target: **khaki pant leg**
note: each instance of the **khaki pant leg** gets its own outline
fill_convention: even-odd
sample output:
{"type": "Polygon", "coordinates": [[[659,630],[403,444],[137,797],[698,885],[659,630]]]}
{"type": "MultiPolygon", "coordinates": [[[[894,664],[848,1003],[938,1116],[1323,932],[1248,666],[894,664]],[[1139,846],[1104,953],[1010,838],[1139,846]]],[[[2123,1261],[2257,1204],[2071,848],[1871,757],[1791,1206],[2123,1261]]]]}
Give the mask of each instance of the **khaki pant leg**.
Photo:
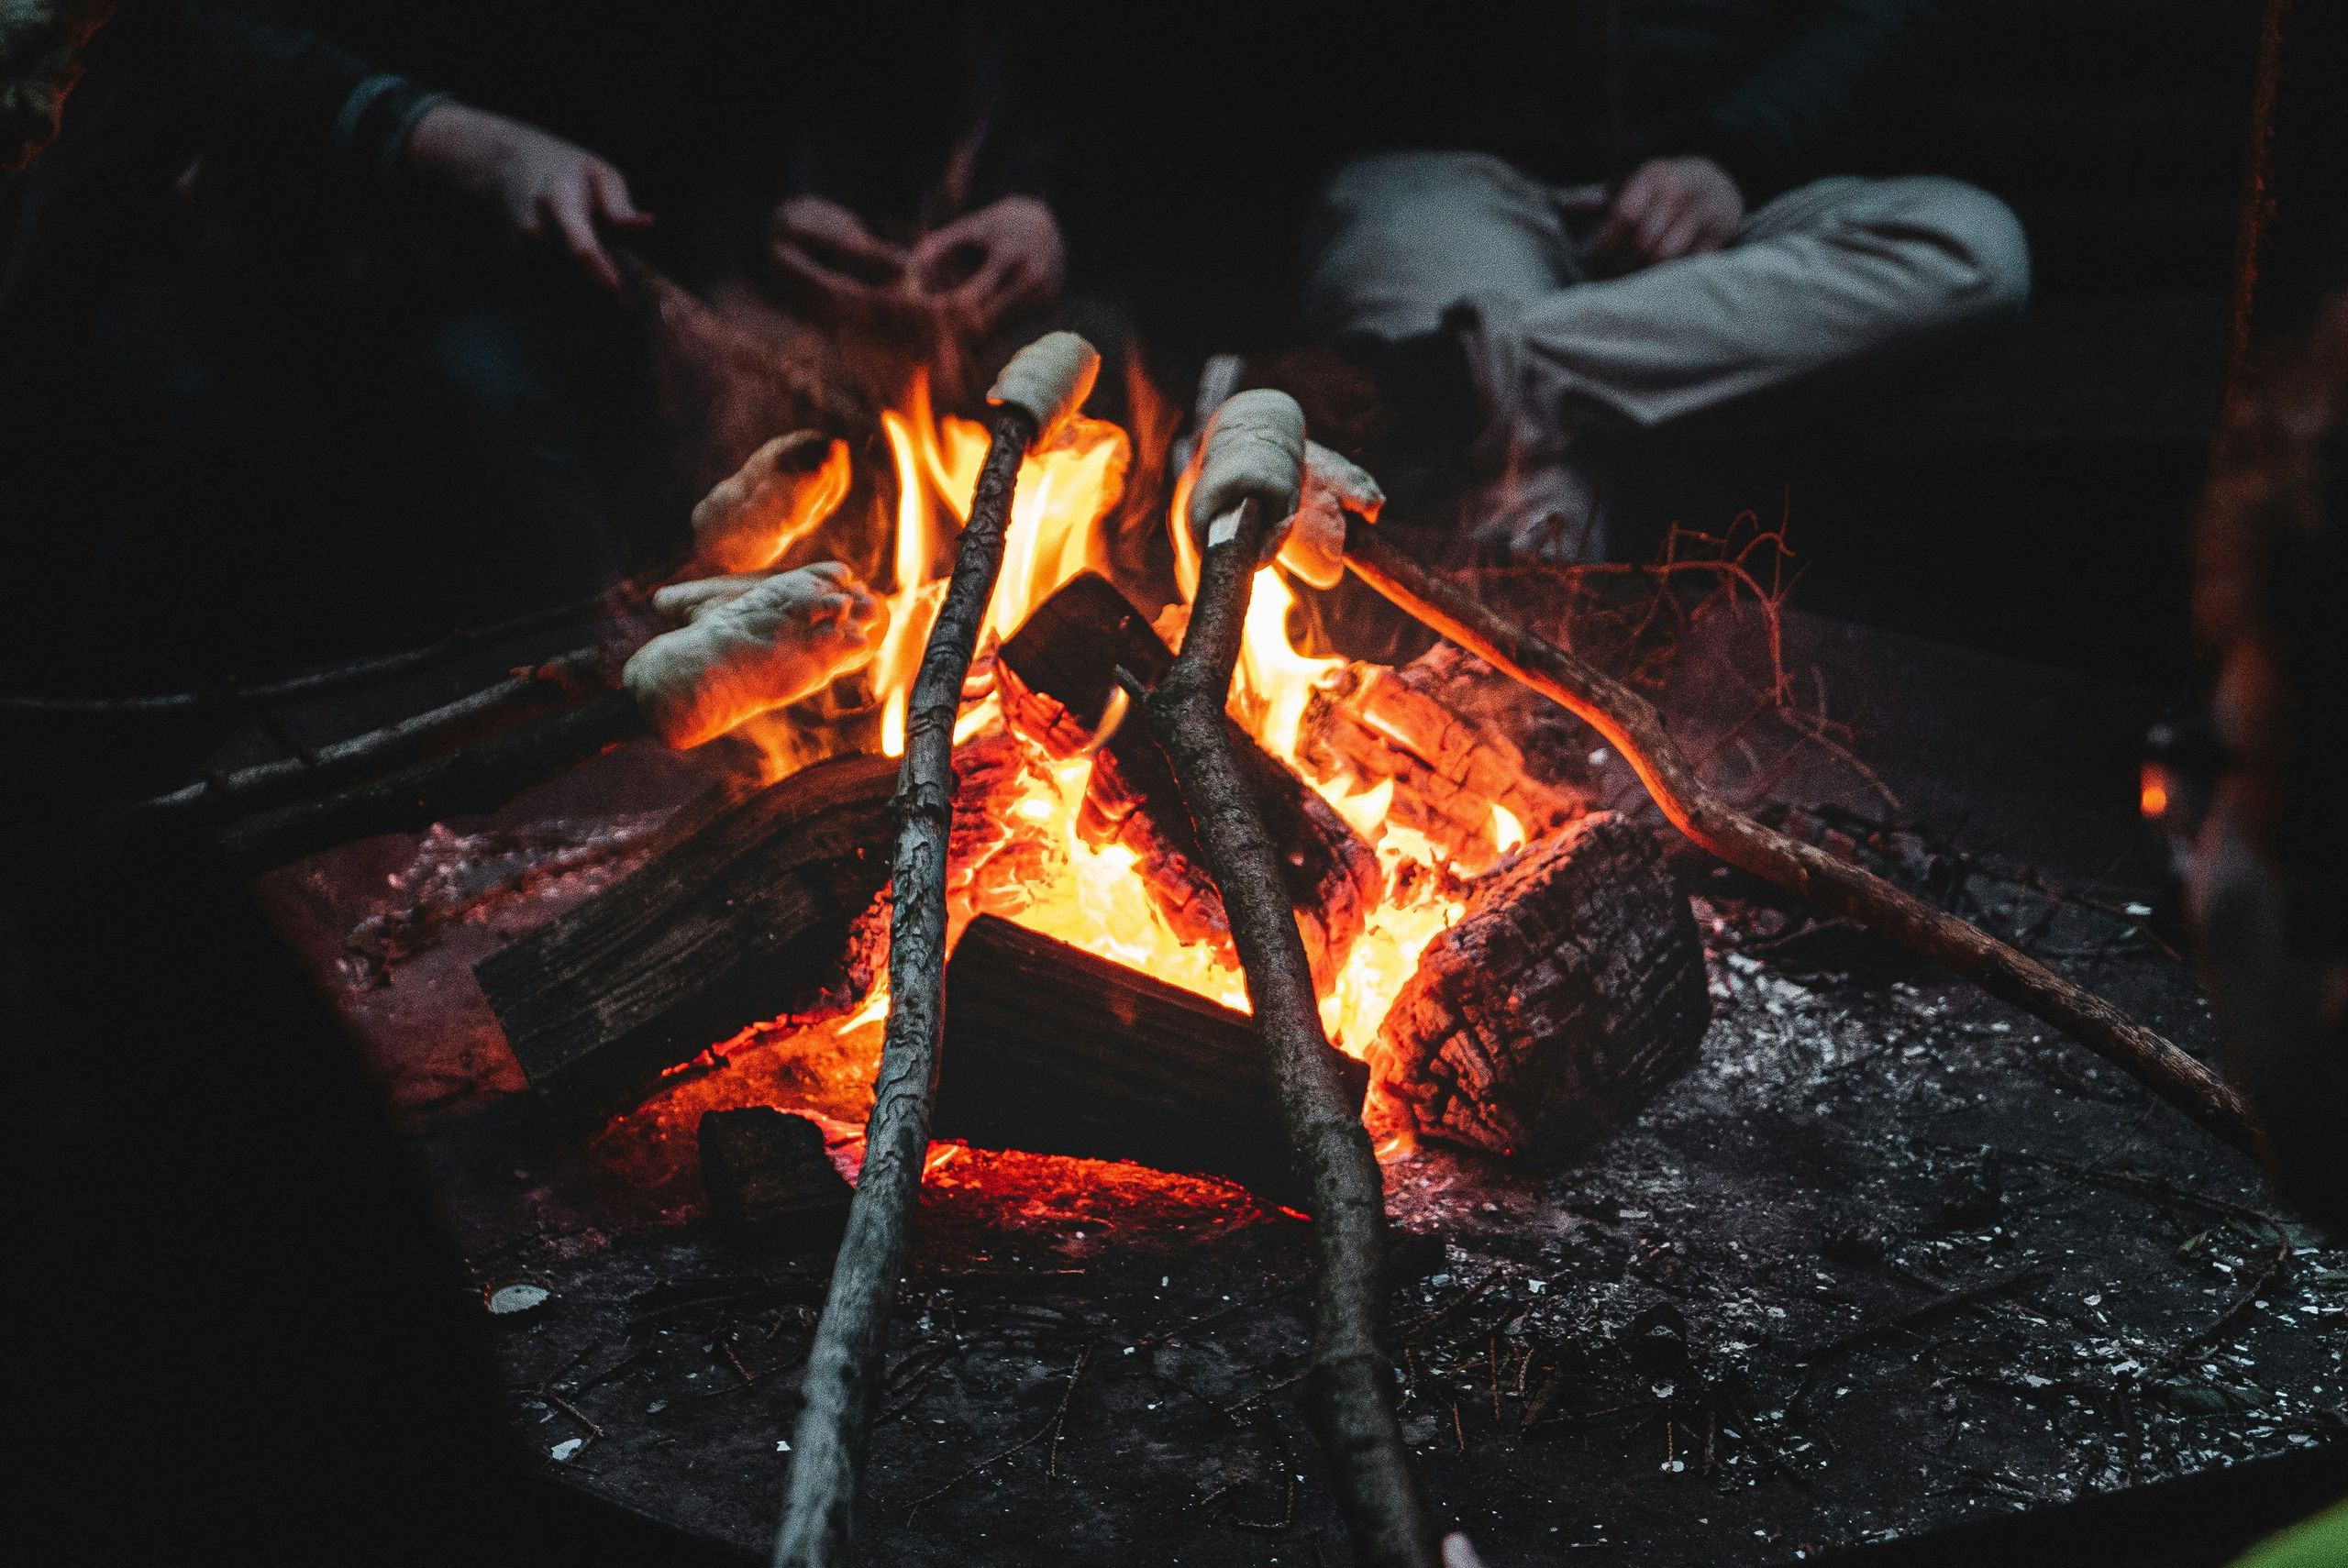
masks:
{"type": "Polygon", "coordinates": [[[1499,158],[1468,152],[1412,151],[1375,155],[1346,165],[1321,193],[1307,226],[1304,312],[1307,326],[1319,336],[1360,330],[1394,337],[1433,331],[1448,307],[1469,295],[1530,304],[1554,293],[1575,275],[1572,247],[1548,189],[1499,158]]]}
{"type": "Polygon", "coordinates": [[[1555,291],[1528,303],[1511,292],[1476,300],[1481,318],[1469,351],[1519,441],[1540,446],[1540,429],[1570,395],[1595,399],[1645,425],[1681,416],[1811,372],[1916,346],[2020,311],[2029,293],[2028,247],[2014,215],[1993,195],[1960,182],[1933,176],[1878,180],[1833,176],[1789,192],[1752,213],[1728,248],[1612,279],[1555,291]]]}

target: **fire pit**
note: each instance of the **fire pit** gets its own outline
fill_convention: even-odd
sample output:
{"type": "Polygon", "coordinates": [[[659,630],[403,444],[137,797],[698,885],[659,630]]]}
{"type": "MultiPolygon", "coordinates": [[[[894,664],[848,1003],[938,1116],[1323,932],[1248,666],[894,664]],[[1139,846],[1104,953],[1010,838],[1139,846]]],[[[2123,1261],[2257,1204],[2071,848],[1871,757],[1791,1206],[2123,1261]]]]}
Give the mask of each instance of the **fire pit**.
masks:
{"type": "MultiPolygon", "coordinates": [[[[1256,580],[1230,708],[1242,772],[1277,849],[1329,1040],[1378,1139],[1398,1242],[1390,1282],[1404,1433],[1438,1514],[1496,1555],[1635,1542],[1654,1561],[1758,1562],[2331,1441],[2342,1374],[2297,1326],[2340,1313],[2309,1244],[2242,1165],[2109,1070],[2043,1047],[2046,1028],[1662,837],[1620,754],[1453,648],[1390,669],[1300,652],[1281,578],[1256,580]]],[[[944,1063],[911,1274],[897,1297],[860,1529],[890,1561],[1055,1561],[1164,1550],[1200,1562],[1343,1555],[1331,1480],[1299,1412],[1312,1190],[1288,1161],[1223,901],[1180,791],[1118,682],[1161,679],[1180,613],[1156,624],[1105,580],[1100,533],[1132,456],[1122,431],[1080,418],[1028,458],[956,733],[944,1063]]],[[[382,949],[345,1003],[404,1085],[440,1060],[434,1099],[500,1109],[436,1121],[431,1138],[490,1300],[515,1283],[550,1293],[507,1317],[519,1418],[565,1474],[709,1534],[765,1545],[843,1188],[856,1171],[888,997],[888,814],[915,664],[944,595],[942,552],[972,507],[986,432],[932,414],[918,392],[881,421],[891,469],[889,632],[868,673],[752,730],[769,782],[750,790],[631,745],[499,813],[516,839],[436,834],[406,845],[396,882],[451,903],[430,919],[359,891],[360,849],[278,875],[292,922],[323,956],[361,926],[430,932],[382,949]],[[797,1131],[708,1119],[752,1106],[789,1113],[797,1131]],[[500,1035],[493,1043],[450,1073],[448,1040],[500,1035]]],[[[2027,939],[2186,1042],[2207,1042],[2198,1000],[2119,887],[2049,890],[2110,862],[2088,734],[2128,732],[2124,695],[1733,605],[1700,618],[1653,672],[1713,787],[1801,808],[1787,827],[2027,939]],[[1732,712],[1759,646],[1778,668],[1820,673],[1874,740],[1865,767],[1773,701],[1732,712]],[[1963,844],[1918,825],[1971,815],[1963,844]],[[1994,862],[1968,848],[2019,825],[1994,862]],[[2075,767],[2066,793],[2021,784],[2075,767]]]]}

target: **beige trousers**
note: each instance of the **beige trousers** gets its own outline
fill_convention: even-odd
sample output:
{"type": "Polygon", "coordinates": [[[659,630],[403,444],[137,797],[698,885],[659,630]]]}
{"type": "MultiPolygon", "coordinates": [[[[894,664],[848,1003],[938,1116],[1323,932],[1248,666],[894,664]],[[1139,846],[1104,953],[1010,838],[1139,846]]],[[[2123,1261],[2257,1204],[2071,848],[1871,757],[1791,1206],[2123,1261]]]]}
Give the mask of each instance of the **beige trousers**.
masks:
{"type": "Polygon", "coordinates": [[[1467,337],[1471,366],[1515,458],[1555,447],[1559,412],[1573,396],[1592,399],[1641,425],[1655,425],[1815,370],[1928,342],[2021,310],[2031,284],[2026,241],[2012,213],[1990,193],[1945,177],[1826,178],[1789,192],[1751,212],[1726,248],[1608,280],[1590,277],[1582,248],[1596,215],[1592,193],[1549,187],[1490,154],[1422,151],[1377,155],[1345,167],[1321,195],[1308,235],[1306,319],[1321,334],[1360,328],[1392,337],[1431,331],[1455,304],[1475,307],[1467,337]]]}

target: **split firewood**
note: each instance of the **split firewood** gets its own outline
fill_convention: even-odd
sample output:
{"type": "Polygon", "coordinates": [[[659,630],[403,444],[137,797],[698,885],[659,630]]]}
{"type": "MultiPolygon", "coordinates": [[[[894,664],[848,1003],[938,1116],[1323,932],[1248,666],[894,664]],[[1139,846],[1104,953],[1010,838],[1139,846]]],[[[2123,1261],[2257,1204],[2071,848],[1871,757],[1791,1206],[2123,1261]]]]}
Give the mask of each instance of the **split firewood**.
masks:
{"type": "Polygon", "coordinates": [[[1822,915],[1857,921],[2043,1020],[2135,1077],[2216,1136],[2239,1149],[2254,1151],[2259,1136],[2245,1102],[2212,1072],[2156,1032],[1974,925],[1898,889],[1865,869],[1755,822],[1711,792],[1684,758],[1654,705],[1571,653],[1508,621],[1458,586],[1427,571],[1369,525],[1357,519],[1349,525],[1346,563],[1369,586],[1432,629],[1567,709],[1591,726],[1625,758],[1667,820],[1698,845],[1729,863],[1803,897],[1822,915]]]}
{"type": "Polygon", "coordinates": [[[1590,815],[1477,885],[1463,918],[1431,942],[1387,1014],[1369,1053],[1380,1091],[1422,1134],[1507,1154],[1549,1161],[1583,1148],[1643,1103],[1692,1060],[1711,1015],[1703,950],[1687,898],[1674,885],[1653,834],[1611,812],[1590,815]]]}
{"type": "Polygon", "coordinates": [[[821,762],[739,800],[723,790],[688,807],[665,835],[671,840],[640,869],[549,922],[529,931],[476,963],[474,973],[532,1087],[580,1102],[601,1104],[753,1023],[803,1008],[810,993],[839,968],[848,929],[886,883],[890,800],[897,768],[892,759],[854,754],[821,762]]]}
{"type": "Polygon", "coordinates": [[[925,646],[907,706],[904,753],[895,806],[900,828],[892,874],[890,1004],[860,1180],[803,1378],[786,1508],[772,1557],[777,1568],[832,1568],[847,1558],[863,1457],[886,1347],[891,1306],[903,1269],[908,1231],[926,1151],[942,1019],[947,911],[945,881],[954,790],[953,738],[965,681],[1001,569],[1012,502],[1022,463],[1030,447],[1048,439],[1080,406],[1099,371],[1098,352],[1075,334],[1055,332],[1021,351],[991,391],[990,440],[946,594],[925,646]]]}
{"type": "Polygon", "coordinates": [[[1387,822],[1421,832],[1465,870],[1480,874],[1499,855],[1497,810],[1509,813],[1526,840],[1539,841],[1588,811],[1590,802],[1574,789],[1545,782],[1529,769],[1524,753],[1501,725],[1484,722],[1460,668],[1464,656],[1447,644],[1401,668],[1361,662],[1345,668],[1332,685],[1312,692],[1300,727],[1300,748],[1305,759],[1329,775],[1349,776],[1361,790],[1392,782],[1387,822]]]}
{"type": "MultiPolygon", "coordinates": [[[[723,592],[676,602],[687,623],[644,644],[628,657],[618,677],[623,690],[598,691],[578,705],[525,721],[474,745],[324,796],[298,801],[245,818],[222,835],[232,851],[254,864],[271,865],[367,834],[418,829],[453,814],[493,810],[523,790],[569,766],[649,731],[678,750],[703,745],[749,718],[800,701],[870,661],[886,624],[885,605],[838,563],[821,563],[743,586],[729,580],[723,592]]],[[[496,702],[501,719],[528,695],[516,690],[496,702]]],[[[584,658],[566,671],[581,674],[605,666],[584,658]]]]}
{"type": "MultiPolygon", "coordinates": [[[[1056,757],[1095,753],[1077,829],[1091,845],[1121,845],[1134,854],[1137,874],[1173,931],[1185,941],[1228,941],[1228,920],[1164,755],[1145,726],[1114,723],[1124,699],[1113,678],[1121,667],[1146,685],[1162,677],[1174,657],[1142,616],[1107,580],[1088,571],[1073,579],[1042,603],[998,653],[997,671],[1007,724],[1056,757]]],[[[1331,982],[1383,892],[1383,875],[1374,852],[1328,804],[1234,724],[1232,743],[1279,851],[1282,885],[1289,893],[1317,983],[1331,982]]]]}
{"type": "Polygon", "coordinates": [[[1305,953],[1279,876],[1279,859],[1232,747],[1225,712],[1255,570],[1296,508],[1305,455],[1302,412],[1280,392],[1244,392],[1222,407],[1206,435],[1187,521],[1202,545],[1199,587],[1180,654],[1142,705],[1172,767],[1226,908],[1257,1029],[1270,1057],[1292,1158],[1312,1183],[1316,1269],[1309,1397],[1314,1426],[1332,1467],[1357,1561],[1382,1568],[1435,1568],[1438,1546],[1392,1408],[1392,1373],[1382,1322],[1383,1184],[1357,1107],[1347,1103],[1322,1024],[1305,953]]]}
{"type": "Polygon", "coordinates": [[[803,430],[773,438],[758,448],[738,471],[712,489],[693,509],[690,519],[699,558],[720,574],[763,572],[831,516],[850,488],[849,455],[847,442],[819,431],[803,430]]]}
{"type": "MultiPolygon", "coordinates": [[[[1290,1159],[1268,1062],[1249,1018],[1206,999],[1000,919],[982,915],[965,930],[947,969],[945,1041],[934,1133],[983,1147],[1141,1163],[1157,1169],[1234,1179],[1272,1201],[1310,1209],[1314,1196],[1290,1159]]],[[[1331,1052],[1346,1099],[1357,1115],[1369,1077],[1366,1065],[1331,1052]]]]}

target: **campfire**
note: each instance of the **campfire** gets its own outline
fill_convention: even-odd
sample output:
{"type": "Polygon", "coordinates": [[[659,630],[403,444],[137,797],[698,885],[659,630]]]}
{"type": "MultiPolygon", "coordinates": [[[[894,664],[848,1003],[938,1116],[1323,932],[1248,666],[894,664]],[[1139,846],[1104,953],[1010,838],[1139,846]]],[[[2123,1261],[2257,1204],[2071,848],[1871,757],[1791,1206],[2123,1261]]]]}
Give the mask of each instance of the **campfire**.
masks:
{"type": "Polygon", "coordinates": [[[1131,438],[1078,413],[1094,362],[1080,340],[1056,334],[1013,361],[985,425],[937,414],[917,378],[858,466],[843,444],[811,431],[771,440],[695,511],[698,558],[648,598],[673,630],[559,659],[459,703],[310,758],[204,781],[164,804],[227,808],[230,843],[259,860],[495,802],[553,768],[649,730],[684,749],[727,730],[752,744],[756,767],[676,814],[635,872],[480,961],[475,972],[529,1081],[553,1100],[603,1113],[748,1052],[787,1066],[760,1106],[714,1110],[698,1127],[707,1192],[737,1223],[792,1226],[848,1216],[808,1368],[781,1561],[836,1561],[915,1187],[949,1144],[1112,1160],[1231,1181],[1312,1219],[1318,1255],[1312,1401],[1364,1560],[1423,1562],[1428,1535],[1389,1397],[1379,1285],[1381,1158],[1427,1137],[1513,1159],[1554,1159],[1601,1136],[1693,1059],[1711,1016],[1702,943],[1653,831],[1599,804],[1569,770],[1530,767],[1510,712],[1478,696],[1489,680],[1558,703],[1627,763],[1668,823],[1720,860],[1907,946],[2059,1026],[2232,1143],[2252,1136],[2240,1102],[2176,1046],[2027,956],[1846,856],[1759,823],[1711,792],[1646,699],[1413,562],[1374,526],[1375,483],[1305,441],[1296,404],[1264,392],[1202,413],[1202,450],[1170,497],[1179,598],[1151,617],[1113,580],[1131,438]],[[1287,569],[1314,582],[1346,570],[1447,641],[1405,667],[1355,662],[1299,648],[1287,569]],[[783,558],[879,558],[878,590],[836,562],[777,572],[783,558]],[[1290,518],[1311,568],[1269,564],[1290,518]]]}
{"type": "MultiPolygon", "coordinates": [[[[1371,1113],[1389,1154],[1426,1132],[1509,1153],[1556,1154],[1595,1135],[1687,1059],[1702,1030],[1701,956],[1683,901],[1672,900],[1652,846],[1620,823],[1590,823],[1581,795],[1534,777],[1502,727],[1463,705],[1456,657],[1396,668],[1300,652],[1290,624],[1296,598],[1276,567],[1256,571],[1230,702],[1277,838],[1329,1043],[1360,1064],[1382,1063],[1371,1113]],[[1478,1027],[1545,1062],[1492,1061],[1473,1090],[1442,1052],[1478,1027]],[[1636,993],[1601,980],[1592,937],[1668,960],[1636,993]],[[1514,1073],[1570,1087],[1558,1104],[1511,1104],[1514,1073]],[[1611,1040],[1611,1010],[1648,1032],[1637,1042],[1611,1040]],[[1555,973],[1579,930],[1584,973],[1555,973]],[[1516,983],[1543,960],[1553,966],[1537,986],[1516,983]]],[[[1166,673],[1186,610],[1178,602],[1152,625],[1104,576],[1132,447],[1119,426],[1077,416],[1022,463],[997,585],[954,730],[957,791],[947,885],[953,1002],[937,1134],[994,1146],[1141,1160],[1173,1170],[1232,1176],[1293,1199],[1266,1085],[1244,1045],[1206,1065],[1146,1056],[1151,1019],[1245,1042],[1248,993],[1220,899],[1165,764],[1114,684],[1120,666],[1153,681],[1166,673]],[[1114,1062],[1130,1099],[1112,1108],[1093,1088],[1086,1132],[1050,1125],[1082,1099],[1086,1066],[1114,1062]],[[1022,1068],[1010,1100],[980,1090],[998,1056],[1022,1068]],[[1211,1123],[1243,1108],[1254,1147],[1211,1123]]],[[[632,964],[583,973],[570,955],[638,890],[627,886],[493,960],[482,972],[525,1063],[541,1083],[633,1081],[608,1063],[674,1075],[710,1068],[748,1046],[793,1057],[806,1076],[833,1086],[869,1084],[889,998],[885,899],[858,879],[852,891],[879,900],[847,922],[831,954],[806,953],[829,983],[792,1011],[714,1019],[725,1033],[692,1040],[711,984],[652,1021],[659,1044],[637,1052],[648,1026],[599,1006],[595,1036],[580,1038],[578,999],[620,996],[637,975],[632,964]],[[541,1006],[556,988],[568,1003],[549,1021],[541,1006]]],[[[890,572],[888,627],[850,714],[878,713],[880,755],[902,757],[914,673],[944,598],[953,540],[969,521],[988,437],[978,423],[936,413],[919,377],[900,405],[880,414],[890,469],[875,497],[890,572]]],[[[802,801],[790,834],[814,839],[804,822],[858,813],[868,828],[895,771],[844,754],[870,726],[808,723],[802,710],[750,722],[770,780],[759,809],[802,801]]],[[[814,1118],[853,1161],[862,1131],[828,1097],[781,1108],[814,1118]]],[[[778,967],[762,989],[780,999],[804,980],[778,967]]],[[[1198,559],[1180,528],[1181,577],[1195,587],[1198,559]]],[[[762,849],[770,875],[801,869],[762,849]]]]}

